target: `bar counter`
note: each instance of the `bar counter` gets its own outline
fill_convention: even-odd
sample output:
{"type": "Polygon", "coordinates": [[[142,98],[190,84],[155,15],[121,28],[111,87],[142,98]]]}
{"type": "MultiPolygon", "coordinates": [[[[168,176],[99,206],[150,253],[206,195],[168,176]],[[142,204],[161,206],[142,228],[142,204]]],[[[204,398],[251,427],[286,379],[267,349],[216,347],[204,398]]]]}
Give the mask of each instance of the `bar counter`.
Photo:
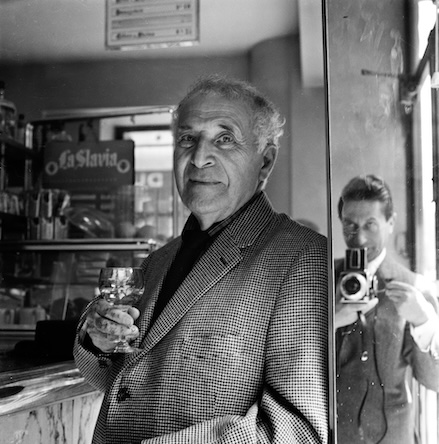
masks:
{"type": "Polygon", "coordinates": [[[102,394],[86,383],[72,360],[51,363],[46,360],[33,358],[29,359],[21,358],[17,359],[4,355],[0,355],[0,444],[12,443],[29,444],[53,444],[57,443],[70,444],[90,444],[98,412],[102,401],[102,394]]]}

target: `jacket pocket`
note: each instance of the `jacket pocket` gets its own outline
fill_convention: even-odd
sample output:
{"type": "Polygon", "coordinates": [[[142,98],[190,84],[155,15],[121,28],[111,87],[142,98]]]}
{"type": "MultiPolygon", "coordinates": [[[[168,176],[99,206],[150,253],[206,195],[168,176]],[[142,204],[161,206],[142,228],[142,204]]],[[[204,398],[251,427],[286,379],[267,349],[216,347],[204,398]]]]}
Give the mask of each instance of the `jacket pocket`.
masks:
{"type": "Polygon", "coordinates": [[[244,337],[232,335],[203,335],[201,336],[186,336],[181,343],[181,350],[180,369],[178,376],[181,387],[185,387],[185,392],[198,401],[213,414],[217,414],[220,407],[224,402],[224,397],[230,394],[237,379],[235,375],[241,375],[243,371],[242,367],[243,361],[244,337]]]}

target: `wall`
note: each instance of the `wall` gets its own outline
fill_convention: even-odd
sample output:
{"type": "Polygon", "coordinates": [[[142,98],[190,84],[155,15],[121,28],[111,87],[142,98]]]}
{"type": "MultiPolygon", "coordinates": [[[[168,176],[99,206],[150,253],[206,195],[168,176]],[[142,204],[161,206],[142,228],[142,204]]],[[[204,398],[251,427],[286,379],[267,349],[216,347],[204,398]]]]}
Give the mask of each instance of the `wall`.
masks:
{"type": "Polygon", "coordinates": [[[287,199],[290,216],[296,219],[304,219],[316,225],[321,233],[327,234],[327,184],[326,169],[325,104],[324,87],[306,88],[302,84],[300,64],[300,48],[298,39],[289,37],[262,42],[251,51],[250,75],[252,81],[272,99],[287,119],[284,128],[284,134],[275,170],[267,186],[267,191],[275,205],[287,199]]]}
{"type": "Polygon", "coordinates": [[[285,134],[281,141],[282,150],[267,188],[267,192],[275,208],[296,218],[305,218],[315,223],[322,233],[326,234],[325,133],[324,98],[323,88],[302,88],[300,76],[300,53],[298,36],[291,36],[260,43],[248,54],[226,57],[171,59],[154,59],[130,61],[75,63],[27,65],[0,65],[0,77],[6,81],[7,97],[14,102],[27,119],[41,118],[41,111],[74,108],[172,105],[177,103],[185,93],[188,87],[199,75],[217,72],[252,81],[267,94],[286,117],[285,134]]]}
{"type": "Polygon", "coordinates": [[[41,118],[41,112],[47,110],[77,108],[87,108],[160,105],[172,105],[177,103],[197,77],[201,75],[216,72],[244,79],[248,77],[248,62],[246,54],[241,56],[227,57],[185,59],[160,59],[80,62],[74,63],[18,65],[0,66],[0,78],[6,81],[7,97],[15,103],[20,112],[24,112],[28,120],[41,118]]]}
{"type": "Polygon", "coordinates": [[[403,72],[408,56],[404,43],[405,36],[404,23],[405,11],[404,6],[405,2],[401,0],[364,0],[360,2],[353,2],[349,0],[328,0],[329,120],[332,172],[332,200],[334,248],[336,258],[344,256],[344,244],[336,208],[342,188],[353,177],[360,174],[374,173],[384,178],[392,190],[396,210],[398,214],[395,239],[404,238],[406,230],[406,207],[407,203],[406,176],[407,152],[409,144],[403,122],[405,117],[399,102],[399,80],[395,77],[403,72]],[[362,69],[369,70],[372,74],[362,74],[362,69]]]}

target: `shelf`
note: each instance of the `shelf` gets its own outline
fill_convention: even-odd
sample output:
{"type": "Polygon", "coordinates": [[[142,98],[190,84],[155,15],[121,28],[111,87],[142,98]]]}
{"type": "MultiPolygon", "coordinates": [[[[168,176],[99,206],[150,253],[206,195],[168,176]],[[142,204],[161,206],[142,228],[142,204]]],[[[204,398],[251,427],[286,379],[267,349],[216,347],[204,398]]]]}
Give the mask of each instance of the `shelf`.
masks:
{"type": "Polygon", "coordinates": [[[38,157],[38,154],[31,149],[18,142],[13,139],[0,136],[0,143],[5,149],[5,156],[9,158],[18,160],[29,159],[34,159],[38,157]]]}
{"type": "Polygon", "coordinates": [[[65,122],[70,121],[97,119],[138,115],[161,114],[174,112],[175,107],[169,106],[161,106],[157,107],[151,106],[137,106],[133,107],[101,108],[86,109],[82,107],[82,109],[47,111],[44,112],[45,116],[41,119],[32,121],[33,126],[40,124],[49,124],[55,121],[61,121],[65,122]]]}
{"type": "Polygon", "coordinates": [[[0,330],[3,332],[12,331],[10,332],[19,331],[28,331],[34,333],[35,331],[35,325],[37,324],[0,324],[0,330]]]}
{"type": "MultiPolygon", "coordinates": [[[[20,288],[26,287],[45,288],[49,287],[52,288],[63,288],[67,286],[74,287],[80,287],[84,286],[89,287],[92,283],[83,276],[81,281],[76,278],[60,280],[54,280],[46,277],[40,278],[36,278],[24,276],[25,277],[18,276],[4,275],[2,283],[4,289],[11,288],[15,289],[20,288]]],[[[95,274],[98,274],[99,269],[94,268],[95,274]]],[[[4,293],[0,293],[0,297],[4,295],[4,293]]],[[[87,276],[88,279],[92,276],[87,276]]],[[[93,279],[93,284],[95,282],[93,279]]],[[[6,294],[6,296],[10,296],[6,294]]]]}
{"type": "MultiPolygon", "coordinates": [[[[40,285],[49,286],[53,286],[56,284],[48,278],[37,278],[26,276],[15,276],[4,274],[3,277],[3,288],[12,287],[18,288],[16,287],[31,286],[40,285]]],[[[10,295],[5,295],[10,297],[10,295]]],[[[0,295],[2,295],[1,291],[0,295]]]]}
{"type": "Polygon", "coordinates": [[[22,251],[33,251],[37,252],[46,251],[130,251],[152,251],[155,247],[155,241],[150,240],[134,239],[123,238],[125,239],[67,239],[56,241],[37,241],[2,241],[0,244],[0,252],[11,251],[17,252],[22,251]]]}
{"type": "Polygon", "coordinates": [[[25,216],[9,213],[1,212],[0,210],[0,220],[2,220],[8,222],[21,223],[25,223],[27,218],[25,216]]]}

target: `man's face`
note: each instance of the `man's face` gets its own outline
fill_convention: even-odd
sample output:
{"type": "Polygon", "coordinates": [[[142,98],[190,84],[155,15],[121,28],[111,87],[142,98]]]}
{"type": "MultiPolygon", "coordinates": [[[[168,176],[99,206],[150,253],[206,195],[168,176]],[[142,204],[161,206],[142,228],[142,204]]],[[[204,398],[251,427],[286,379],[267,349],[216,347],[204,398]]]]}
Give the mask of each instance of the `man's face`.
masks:
{"type": "Polygon", "coordinates": [[[373,200],[368,200],[360,201],[354,200],[345,202],[342,209],[341,220],[343,228],[343,235],[348,248],[367,248],[367,258],[369,262],[378,256],[386,245],[394,227],[394,217],[393,215],[387,220],[384,213],[384,204],[379,201],[373,200]]]}
{"type": "Polygon", "coordinates": [[[174,172],[178,190],[183,202],[198,219],[202,229],[206,229],[214,223],[224,219],[236,211],[253,196],[261,181],[266,178],[271,170],[271,165],[267,169],[266,152],[258,153],[257,142],[253,133],[252,111],[246,103],[235,100],[229,100],[212,93],[207,95],[198,95],[193,98],[180,109],[176,132],[176,144],[174,154],[174,172]]]}

